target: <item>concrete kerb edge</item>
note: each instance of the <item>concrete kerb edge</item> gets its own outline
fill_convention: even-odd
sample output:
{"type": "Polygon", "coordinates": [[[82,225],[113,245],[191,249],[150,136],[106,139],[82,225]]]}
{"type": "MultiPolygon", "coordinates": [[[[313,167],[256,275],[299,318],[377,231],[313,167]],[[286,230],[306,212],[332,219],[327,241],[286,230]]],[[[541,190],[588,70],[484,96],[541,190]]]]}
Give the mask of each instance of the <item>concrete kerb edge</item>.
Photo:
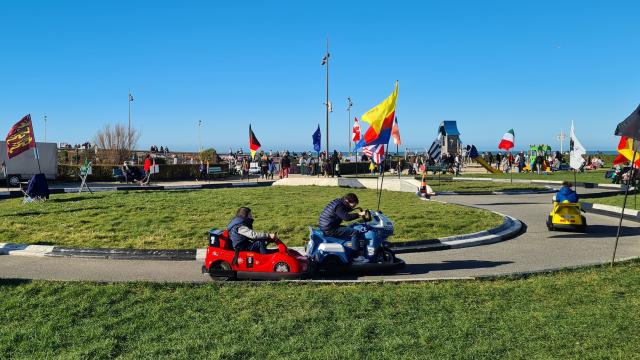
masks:
{"type": "MultiPolygon", "coordinates": [[[[602,204],[585,202],[581,202],[583,208],[586,212],[593,213],[601,215],[610,217],[619,218],[622,212],[622,208],[620,207],[602,204]]],[[[636,222],[640,222],[640,212],[639,210],[624,208],[624,214],[623,219],[636,222]]]]}
{"type": "MultiPolygon", "coordinates": [[[[12,244],[8,243],[0,243],[0,255],[48,256],[57,257],[93,258],[131,260],[169,260],[178,261],[203,260],[206,254],[206,248],[187,250],[151,250],[96,248],[92,249],[70,248],[56,246],[12,244]]],[[[499,242],[518,235],[522,230],[522,223],[517,219],[495,211],[480,209],[492,212],[503,217],[503,223],[497,227],[474,233],[457,235],[441,238],[411,241],[400,243],[392,243],[392,249],[399,253],[433,251],[484,245],[499,242]]],[[[460,204],[455,205],[479,209],[481,208],[460,204]]],[[[429,200],[436,202],[447,204],[446,202],[435,200],[429,200]]],[[[293,248],[299,251],[303,248],[293,248]]]]}
{"type": "MultiPolygon", "coordinates": [[[[620,190],[621,191],[625,190],[625,185],[617,184],[598,183],[584,182],[577,182],[574,186],[578,186],[588,188],[599,188],[620,190]]],[[[514,183],[535,184],[544,184],[548,185],[555,186],[561,185],[562,181],[548,180],[537,180],[517,179],[512,180],[514,183]]],[[[473,177],[453,177],[452,180],[457,181],[480,181],[503,182],[510,182],[510,180],[508,179],[473,177]]]]}

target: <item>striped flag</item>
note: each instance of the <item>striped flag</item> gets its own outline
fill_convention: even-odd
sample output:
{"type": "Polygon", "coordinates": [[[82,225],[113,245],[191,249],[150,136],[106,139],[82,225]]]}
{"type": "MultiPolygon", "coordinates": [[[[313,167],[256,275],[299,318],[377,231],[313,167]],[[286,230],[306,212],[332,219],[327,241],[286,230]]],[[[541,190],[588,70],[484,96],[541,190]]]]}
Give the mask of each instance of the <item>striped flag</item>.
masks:
{"type": "Polygon", "coordinates": [[[441,158],[441,135],[440,133],[436,139],[435,139],[427,152],[430,157],[436,161],[439,161],[441,158]]]}
{"type": "Polygon", "coordinates": [[[249,130],[250,132],[250,139],[249,144],[252,160],[255,156],[256,151],[262,146],[258,140],[252,130],[251,125],[249,130]]]}

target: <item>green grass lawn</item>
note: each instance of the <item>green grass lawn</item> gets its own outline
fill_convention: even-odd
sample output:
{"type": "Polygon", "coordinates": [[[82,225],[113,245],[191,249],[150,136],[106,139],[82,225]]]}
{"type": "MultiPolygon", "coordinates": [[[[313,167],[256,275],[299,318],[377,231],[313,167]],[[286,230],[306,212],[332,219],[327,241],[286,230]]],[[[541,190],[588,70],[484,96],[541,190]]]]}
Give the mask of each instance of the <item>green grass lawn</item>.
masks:
{"type": "Polygon", "coordinates": [[[117,284],[0,281],[0,352],[3,358],[97,358],[278,359],[631,359],[640,357],[640,262],[534,276],[521,280],[462,281],[392,284],[230,284],[184,285],[139,283],[117,284]]]}
{"type": "MultiPolygon", "coordinates": [[[[594,198],[584,198],[583,201],[594,203],[598,203],[602,204],[615,206],[622,207],[623,204],[624,194],[618,194],[606,197],[594,198]]],[[[626,208],[640,210],[640,194],[634,196],[634,192],[630,191],[627,199],[626,208]]]]}
{"type": "Polygon", "coordinates": [[[542,190],[547,189],[543,186],[518,183],[505,183],[486,181],[462,181],[458,180],[454,181],[449,181],[427,180],[428,185],[435,191],[450,191],[473,192],[500,191],[512,191],[535,190],[542,190]]]}
{"type": "MultiPolygon", "coordinates": [[[[546,174],[543,173],[539,175],[536,173],[513,173],[513,179],[537,180],[550,181],[567,181],[574,182],[574,176],[573,172],[567,171],[560,171],[546,174]]],[[[603,183],[611,183],[611,179],[605,179],[605,174],[606,170],[595,170],[591,171],[586,171],[582,173],[577,173],[576,178],[578,182],[603,183]]],[[[463,174],[462,177],[482,177],[506,179],[510,179],[511,175],[509,174],[495,174],[483,173],[481,174],[463,174]]]]}
{"type": "MultiPolygon", "coordinates": [[[[22,204],[20,198],[0,201],[0,239],[10,242],[54,244],[77,247],[166,248],[189,249],[206,246],[205,234],[211,227],[224,228],[240,206],[247,206],[253,209],[256,230],[279,232],[280,237],[291,246],[303,245],[308,236],[308,225],[315,225],[324,206],[333,199],[351,191],[358,195],[362,208],[376,208],[376,192],[372,190],[356,190],[333,187],[295,187],[276,186],[260,188],[157,192],[104,192],[93,194],[68,194],[54,195],[48,202],[35,204],[22,204]]],[[[487,211],[455,205],[421,201],[414,194],[384,191],[380,208],[395,222],[395,234],[390,241],[402,241],[424,239],[475,232],[494,227],[502,223],[502,218],[487,211]]]]}

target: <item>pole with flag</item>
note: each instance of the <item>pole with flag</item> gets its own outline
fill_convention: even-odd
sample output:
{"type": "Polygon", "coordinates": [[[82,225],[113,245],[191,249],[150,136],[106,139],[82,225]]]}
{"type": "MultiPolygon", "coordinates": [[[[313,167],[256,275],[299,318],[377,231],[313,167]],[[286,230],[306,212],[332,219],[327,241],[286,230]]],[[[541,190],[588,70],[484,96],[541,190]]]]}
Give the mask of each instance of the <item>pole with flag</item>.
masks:
{"type": "MultiPolygon", "coordinates": [[[[356,145],[361,139],[361,132],[359,123],[357,117],[356,117],[354,121],[354,124],[352,130],[352,139],[351,139],[356,145]]],[[[354,146],[355,153],[356,173],[356,179],[358,176],[358,150],[357,146],[354,146]]]]}
{"type": "Polygon", "coordinates": [[[397,117],[395,117],[395,118],[391,134],[393,138],[394,142],[396,146],[396,156],[398,160],[398,167],[397,165],[398,177],[400,181],[401,173],[401,163],[399,157],[399,145],[401,145],[401,139],[398,124],[397,117]]]}
{"type": "MultiPolygon", "coordinates": [[[[509,129],[503,136],[498,146],[498,149],[506,150],[507,154],[507,162],[509,162],[510,155],[510,150],[514,147],[515,139],[515,133],[513,129],[509,129]]],[[[512,184],[513,180],[513,172],[511,168],[510,170],[511,182],[512,184]]]]}
{"type": "MultiPolygon", "coordinates": [[[[320,128],[318,123],[317,129],[313,134],[312,136],[313,144],[314,151],[316,151],[318,155],[318,164],[320,159],[321,139],[321,133],[320,128]]],[[[318,176],[319,178],[320,171],[318,171],[318,176]]]]}
{"type": "Polygon", "coordinates": [[[28,114],[19,121],[13,125],[6,137],[6,147],[8,160],[32,148],[34,149],[34,155],[37,161],[38,168],[38,172],[40,175],[41,171],[38,152],[30,114],[28,114]]]}
{"type": "Polygon", "coordinates": [[[629,147],[632,153],[630,161],[632,166],[630,175],[625,188],[625,192],[622,209],[620,216],[611,262],[611,266],[614,265],[617,248],[621,231],[623,217],[627,199],[630,181],[635,178],[637,170],[636,161],[638,148],[637,144],[640,139],[640,105],[628,117],[617,125],[614,135],[628,138],[626,142],[627,147],[625,150],[621,151],[619,146],[618,152],[628,159],[628,151],[629,147]]]}
{"type": "MultiPolygon", "coordinates": [[[[577,182],[577,173],[583,166],[585,161],[582,155],[586,155],[586,150],[581,143],[577,138],[575,134],[574,124],[572,120],[570,131],[570,166],[574,171],[574,187],[577,182]]],[[[576,188],[577,191],[577,185],[576,188]]]]}
{"type": "Polygon", "coordinates": [[[252,128],[250,124],[249,131],[249,144],[251,156],[251,159],[254,160],[256,151],[260,149],[261,145],[257,138],[252,130],[252,128]]]}
{"type": "MultiPolygon", "coordinates": [[[[365,133],[363,138],[356,144],[356,149],[365,146],[378,145],[388,145],[391,136],[391,132],[395,117],[397,94],[398,96],[398,81],[396,81],[394,89],[391,95],[389,96],[379,104],[365,113],[361,118],[363,121],[369,123],[369,127],[365,133]]],[[[382,168],[382,176],[378,198],[378,211],[382,192],[384,176],[384,168],[382,168]]],[[[381,149],[383,155],[384,153],[384,146],[381,149]]]]}
{"type": "Polygon", "coordinates": [[[350,112],[353,105],[353,103],[350,97],[347,98],[348,102],[347,106],[348,116],[348,120],[347,124],[348,130],[348,151],[349,157],[351,154],[351,146],[350,131],[349,126],[350,128],[350,119],[351,117],[350,112]]]}

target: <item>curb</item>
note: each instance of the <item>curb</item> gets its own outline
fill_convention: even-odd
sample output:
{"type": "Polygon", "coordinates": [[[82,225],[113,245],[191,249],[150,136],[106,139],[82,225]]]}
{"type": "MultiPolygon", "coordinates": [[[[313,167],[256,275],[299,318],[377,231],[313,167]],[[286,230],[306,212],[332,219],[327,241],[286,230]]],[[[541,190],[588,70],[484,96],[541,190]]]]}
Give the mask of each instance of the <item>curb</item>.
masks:
{"type": "MultiPolygon", "coordinates": [[[[46,245],[28,245],[8,243],[0,243],[0,255],[15,255],[45,257],[66,257],[96,259],[131,260],[152,260],[183,261],[204,260],[206,253],[206,248],[177,250],[151,249],[122,249],[96,248],[90,249],[61,247],[46,245]]],[[[391,248],[397,253],[405,253],[435,251],[492,244],[512,238],[520,234],[524,229],[523,223],[518,219],[493,211],[492,212],[504,217],[503,223],[497,227],[479,232],[452,236],[441,238],[391,243],[391,248]]],[[[304,252],[304,247],[290,247],[299,252],[304,252]]],[[[459,206],[472,206],[455,204],[459,206]]]]}
{"type": "MultiPolygon", "coordinates": [[[[212,183],[197,185],[167,185],[145,186],[125,185],[107,186],[91,187],[92,192],[119,191],[165,191],[188,190],[214,189],[244,187],[257,187],[270,186],[276,181],[261,181],[263,182],[221,183],[212,183]]],[[[0,199],[15,198],[20,198],[25,195],[19,190],[12,190],[0,192],[0,199]]],[[[50,194],[78,193],[79,189],[78,187],[72,187],[70,188],[56,188],[50,189],[50,194]]]]}
{"type": "MultiPolygon", "coordinates": [[[[577,182],[573,185],[588,188],[594,188],[613,189],[623,191],[626,186],[618,184],[597,183],[585,182],[577,182]]],[[[562,181],[549,180],[537,180],[513,179],[513,183],[538,184],[556,186],[560,186],[562,183],[562,181]]],[[[504,182],[510,182],[510,179],[506,179],[475,177],[452,177],[452,181],[481,181],[504,182]]]]}
{"type": "Polygon", "coordinates": [[[528,195],[539,194],[556,193],[556,189],[548,188],[544,190],[525,190],[519,191],[515,190],[497,191],[483,191],[475,192],[467,191],[469,192],[461,191],[448,191],[436,192],[436,195],[528,195]]]}
{"type": "MultiPolygon", "coordinates": [[[[622,208],[620,207],[608,205],[594,203],[582,202],[582,208],[587,212],[598,214],[605,216],[619,218],[622,213],[622,208]]],[[[636,222],[640,222],[640,211],[638,210],[625,208],[624,211],[623,219],[636,222]]]]}

